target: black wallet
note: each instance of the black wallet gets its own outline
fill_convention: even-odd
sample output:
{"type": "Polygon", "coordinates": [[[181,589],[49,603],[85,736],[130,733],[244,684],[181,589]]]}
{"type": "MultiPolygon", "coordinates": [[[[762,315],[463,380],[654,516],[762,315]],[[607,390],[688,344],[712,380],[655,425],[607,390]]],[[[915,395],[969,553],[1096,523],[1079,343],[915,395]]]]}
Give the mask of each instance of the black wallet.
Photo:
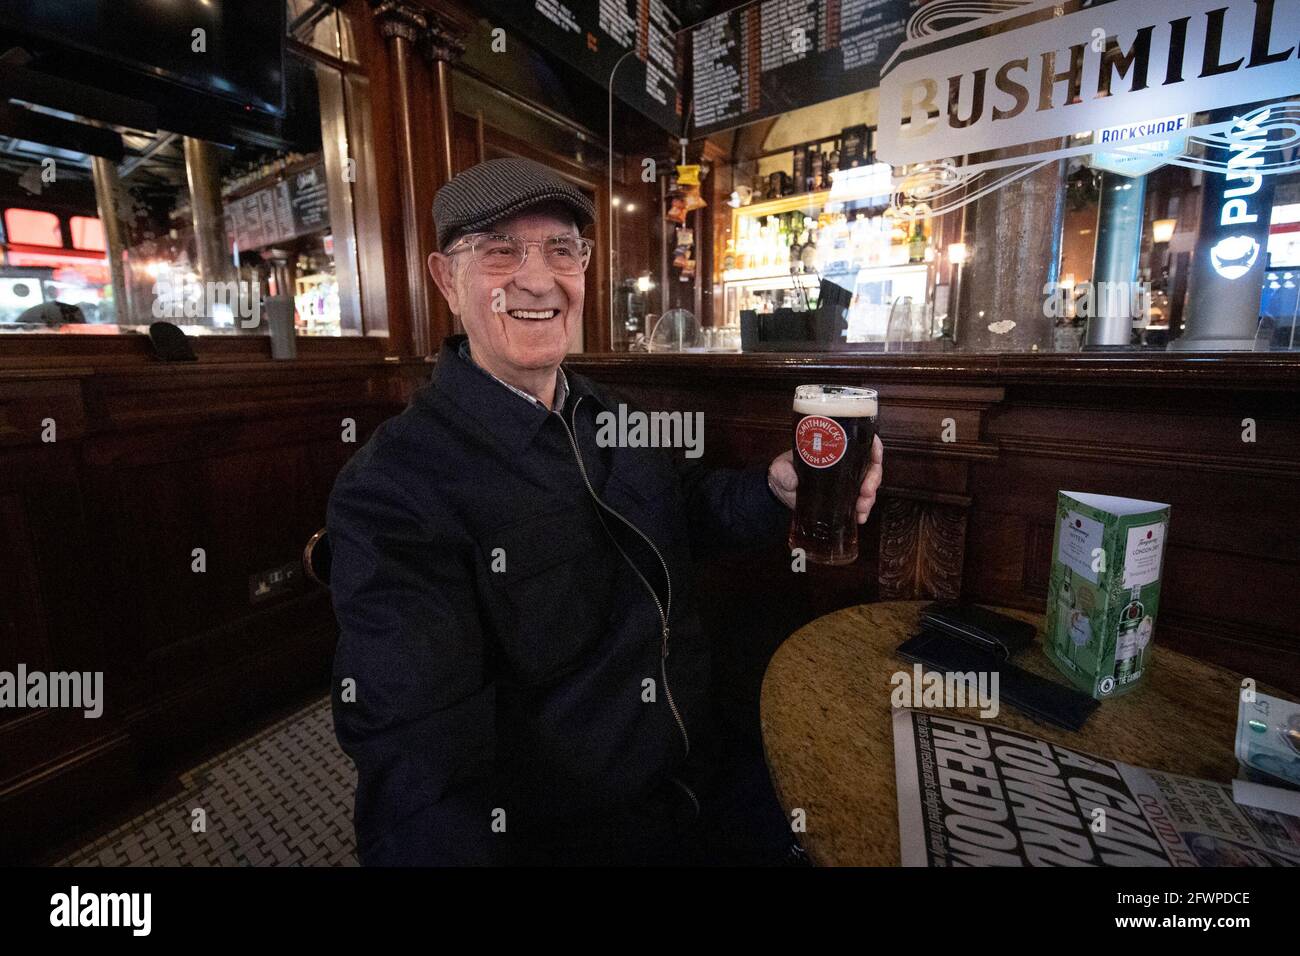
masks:
{"type": "Polygon", "coordinates": [[[973,604],[955,601],[934,602],[921,611],[921,629],[946,633],[967,643],[986,650],[1005,660],[1032,644],[1037,631],[1033,625],[973,604]]]}
{"type": "Polygon", "coordinates": [[[986,645],[967,642],[948,633],[927,630],[907,640],[896,649],[904,659],[917,662],[934,670],[946,672],[998,672],[998,703],[1005,702],[1036,720],[1074,731],[1078,731],[1098,704],[1095,699],[1071,687],[1040,677],[1010,663],[997,652],[986,649],[986,645]]]}

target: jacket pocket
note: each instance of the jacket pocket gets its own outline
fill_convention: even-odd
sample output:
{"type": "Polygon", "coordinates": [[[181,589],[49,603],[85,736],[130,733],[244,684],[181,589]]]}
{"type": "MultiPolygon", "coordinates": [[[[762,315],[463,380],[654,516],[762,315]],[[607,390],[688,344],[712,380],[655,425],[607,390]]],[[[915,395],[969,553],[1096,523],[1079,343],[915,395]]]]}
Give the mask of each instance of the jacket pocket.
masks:
{"type": "Polygon", "coordinates": [[[486,578],[496,598],[500,655],[508,675],[519,685],[543,684],[578,669],[608,630],[614,567],[592,536],[590,507],[580,504],[523,519],[485,534],[480,543],[489,570],[486,578]]]}
{"type": "MultiPolygon", "coordinates": [[[[659,449],[624,449],[617,453],[614,466],[609,475],[608,482],[616,486],[630,499],[643,506],[659,503],[675,489],[675,478],[669,453],[659,449]]],[[[606,494],[611,490],[607,483],[606,494]]]]}

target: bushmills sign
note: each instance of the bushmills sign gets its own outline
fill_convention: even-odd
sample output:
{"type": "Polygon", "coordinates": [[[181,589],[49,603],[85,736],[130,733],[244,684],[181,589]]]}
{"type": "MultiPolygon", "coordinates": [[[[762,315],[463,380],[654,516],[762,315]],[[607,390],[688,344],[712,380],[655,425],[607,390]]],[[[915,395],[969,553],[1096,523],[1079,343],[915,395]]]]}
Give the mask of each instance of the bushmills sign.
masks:
{"type": "MultiPolygon", "coordinates": [[[[877,151],[881,159],[896,166],[937,161],[945,157],[973,157],[968,169],[1090,152],[1098,147],[1089,133],[1129,126],[1135,132],[1122,138],[1124,148],[1169,138],[1172,131],[1159,119],[1257,103],[1300,94],[1300,0],[1180,0],[1176,3],[1123,0],[1086,4],[1081,0],[1059,3],[1032,0],[991,15],[971,17],[969,3],[938,0],[924,22],[916,20],[882,73],[877,151]],[[1037,143],[1036,155],[984,162],[974,154],[1037,143]],[[936,6],[952,6],[949,18],[935,17],[936,6]],[[960,22],[936,31],[931,25],[960,22]]],[[[1223,133],[1230,124],[1196,126],[1192,121],[1174,133],[1223,133]]],[[[1267,165],[1256,172],[1277,171],[1267,165]]]]}

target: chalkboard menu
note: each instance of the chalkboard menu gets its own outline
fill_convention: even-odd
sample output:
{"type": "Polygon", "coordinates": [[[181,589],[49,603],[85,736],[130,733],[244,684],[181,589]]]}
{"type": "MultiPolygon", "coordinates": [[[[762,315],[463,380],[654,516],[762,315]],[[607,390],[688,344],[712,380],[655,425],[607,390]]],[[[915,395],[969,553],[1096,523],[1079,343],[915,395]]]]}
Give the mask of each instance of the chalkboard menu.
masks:
{"type": "Polygon", "coordinates": [[[323,162],[281,178],[277,182],[224,205],[228,234],[241,251],[253,250],[330,228],[328,190],[323,162]]]}
{"type": "Polygon", "coordinates": [[[702,136],[804,106],[878,86],[880,69],[905,37],[906,23],[922,0],[759,0],[705,21],[691,29],[694,98],[693,135],[702,136]]]}
{"type": "Polygon", "coordinates": [[[480,5],[500,21],[500,25],[529,38],[532,43],[572,65],[606,89],[614,75],[613,93],[621,100],[669,132],[679,136],[682,126],[676,45],[680,22],[664,0],[486,0],[480,5]]]}

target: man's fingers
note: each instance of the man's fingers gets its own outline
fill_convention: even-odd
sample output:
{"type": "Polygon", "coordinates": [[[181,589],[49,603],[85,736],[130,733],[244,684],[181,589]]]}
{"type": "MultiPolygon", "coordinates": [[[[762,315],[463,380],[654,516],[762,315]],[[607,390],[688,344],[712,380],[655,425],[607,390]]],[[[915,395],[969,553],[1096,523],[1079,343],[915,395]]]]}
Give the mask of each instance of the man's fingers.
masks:
{"type": "Polygon", "coordinates": [[[871,465],[867,472],[862,484],[859,498],[856,504],[857,522],[863,524],[867,521],[871,510],[874,504],[876,494],[883,480],[883,445],[878,435],[873,437],[871,457],[871,465]]]}
{"type": "Polygon", "coordinates": [[[788,459],[778,459],[774,462],[771,472],[779,486],[785,491],[794,491],[798,483],[797,473],[788,459]]]}
{"type": "Polygon", "coordinates": [[[883,480],[883,445],[878,435],[873,437],[871,456],[871,463],[863,482],[862,489],[863,495],[874,495],[883,480]]]}

